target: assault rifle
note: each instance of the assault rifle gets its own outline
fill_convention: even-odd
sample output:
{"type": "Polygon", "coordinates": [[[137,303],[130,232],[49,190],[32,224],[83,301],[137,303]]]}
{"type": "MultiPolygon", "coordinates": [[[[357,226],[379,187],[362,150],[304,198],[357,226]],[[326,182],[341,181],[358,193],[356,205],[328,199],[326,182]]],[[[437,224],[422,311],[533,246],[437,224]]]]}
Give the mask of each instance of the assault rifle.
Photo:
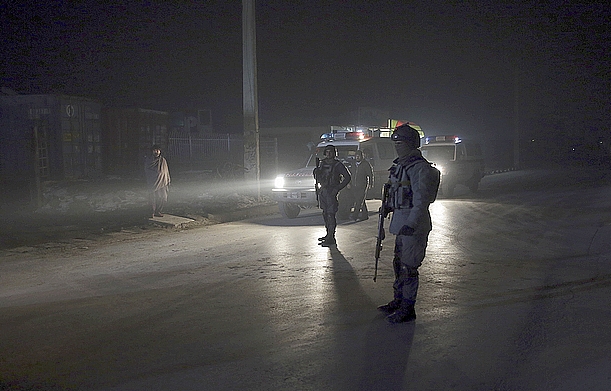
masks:
{"type": "Polygon", "coordinates": [[[316,156],[316,166],[313,173],[315,181],[315,190],[317,205],[318,208],[320,208],[319,193],[320,189],[319,188],[318,175],[318,171],[320,167],[320,158],[316,156]]]}
{"type": "Polygon", "coordinates": [[[383,246],[382,243],[385,238],[384,220],[388,214],[389,209],[387,205],[388,195],[389,191],[390,183],[386,183],[383,188],[382,195],[382,203],[379,209],[378,214],[378,230],[376,239],[375,256],[375,268],[373,280],[375,282],[377,278],[378,263],[383,246]]]}

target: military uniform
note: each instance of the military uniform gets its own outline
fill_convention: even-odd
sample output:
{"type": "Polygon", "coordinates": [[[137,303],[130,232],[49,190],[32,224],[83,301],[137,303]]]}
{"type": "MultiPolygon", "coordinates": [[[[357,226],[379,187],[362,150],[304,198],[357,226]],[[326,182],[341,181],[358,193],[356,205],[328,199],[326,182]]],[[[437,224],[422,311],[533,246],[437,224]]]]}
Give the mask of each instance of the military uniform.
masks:
{"type": "MultiPolygon", "coordinates": [[[[336,214],[339,206],[338,197],[339,192],[350,182],[351,176],[344,164],[335,158],[335,148],[333,147],[333,157],[323,159],[318,167],[314,169],[314,176],[319,187],[319,191],[318,196],[319,206],[323,211],[323,217],[327,235],[319,239],[321,245],[330,245],[335,244],[335,235],[337,223],[336,220],[336,214]]],[[[333,146],[325,147],[325,154],[328,148],[333,146]]]]}
{"type": "Polygon", "coordinates": [[[389,182],[389,198],[386,205],[393,212],[389,229],[391,233],[396,235],[393,264],[395,279],[393,286],[394,296],[393,301],[378,308],[390,314],[387,319],[392,323],[398,323],[412,320],[416,317],[414,308],[419,284],[419,275],[418,270],[425,256],[429,232],[432,228],[429,206],[436,198],[439,185],[440,172],[423,158],[420,150],[413,148],[401,152],[390,169],[389,182]]]}

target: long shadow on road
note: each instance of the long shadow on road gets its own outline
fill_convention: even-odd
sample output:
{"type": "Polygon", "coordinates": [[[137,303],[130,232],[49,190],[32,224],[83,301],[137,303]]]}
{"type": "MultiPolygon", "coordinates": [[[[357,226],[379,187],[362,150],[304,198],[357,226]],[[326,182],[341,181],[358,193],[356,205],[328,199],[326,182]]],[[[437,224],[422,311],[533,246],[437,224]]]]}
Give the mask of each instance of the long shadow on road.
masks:
{"type": "Polygon", "coordinates": [[[404,380],[416,325],[412,323],[393,325],[388,324],[381,313],[377,312],[376,306],[363,289],[358,277],[350,264],[338,248],[330,247],[329,251],[333,262],[333,280],[337,298],[338,311],[341,315],[340,326],[336,329],[335,346],[336,353],[341,361],[336,369],[341,368],[337,378],[343,379],[343,384],[339,384],[337,389],[368,390],[401,390],[404,380]]]}

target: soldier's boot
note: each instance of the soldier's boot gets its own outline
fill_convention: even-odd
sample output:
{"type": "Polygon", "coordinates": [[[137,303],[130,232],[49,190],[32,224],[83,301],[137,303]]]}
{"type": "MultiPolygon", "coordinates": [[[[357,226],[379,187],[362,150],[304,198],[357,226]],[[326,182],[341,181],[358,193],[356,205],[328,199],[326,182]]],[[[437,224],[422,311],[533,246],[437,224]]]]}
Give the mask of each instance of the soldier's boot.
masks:
{"type": "Polygon", "coordinates": [[[331,246],[336,244],[335,235],[336,228],[337,224],[336,223],[335,214],[328,213],[323,215],[325,222],[327,233],[326,237],[322,238],[319,244],[322,246],[331,246]]]}
{"type": "Polygon", "coordinates": [[[400,323],[412,321],[416,319],[416,315],[414,307],[416,300],[419,282],[419,274],[417,268],[411,268],[397,261],[395,271],[397,276],[397,280],[393,286],[395,293],[395,297],[400,296],[402,299],[398,309],[386,318],[389,323],[400,323]]]}
{"type": "Polygon", "coordinates": [[[326,235],[317,239],[320,242],[326,241],[329,236],[330,236],[329,227],[329,215],[325,213],[324,214],[324,210],[322,214],[326,230],[326,235]]]}
{"type": "Polygon", "coordinates": [[[400,307],[401,301],[399,298],[395,298],[388,303],[377,307],[378,310],[387,314],[391,314],[398,310],[400,307]]]}
{"type": "Polygon", "coordinates": [[[333,232],[329,232],[326,237],[320,238],[322,239],[319,243],[319,245],[324,246],[331,246],[336,244],[335,235],[335,233],[333,232]]]}
{"type": "Polygon", "coordinates": [[[324,247],[326,247],[331,246],[336,244],[336,241],[334,235],[331,236],[326,238],[322,241],[319,244],[324,247]]]}
{"type": "Polygon", "coordinates": [[[330,232],[328,228],[327,229],[327,234],[325,236],[318,238],[318,241],[321,242],[327,241],[329,238],[334,236],[333,233],[330,232]]]}
{"type": "Polygon", "coordinates": [[[416,315],[415,311],[414,304],[410,304],[402,303],[399,309],[394,312],[386,317],[386,319],[389,323],[394,324],[408,322],[412,321],[416,319],[416,315]]]}

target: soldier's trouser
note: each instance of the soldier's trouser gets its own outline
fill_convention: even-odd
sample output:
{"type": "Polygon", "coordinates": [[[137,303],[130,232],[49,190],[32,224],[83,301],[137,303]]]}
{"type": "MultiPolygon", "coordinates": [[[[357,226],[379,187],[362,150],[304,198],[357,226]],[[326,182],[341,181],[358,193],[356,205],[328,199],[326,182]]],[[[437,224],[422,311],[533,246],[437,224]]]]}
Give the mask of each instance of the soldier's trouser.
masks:
{"type": "Polygon", "coordinates": [[[354,217],[363,217],[361,218],[367,217],[368,213],[367,207],[365,201],[367,192],[367,188],[354,188],[354,196],[355,200],[354,209],[354,217]]]}
{"type": "Polygon", "coordinates": [[[326,188],[322,188],[319,197],[320,206],[323,211],[323,217],[328,238],[334,238],[337,224],[336,221],[336,214],[338,210],[338,203],[337,194],[331,192],[326,188]]]}
{"type": "Polygon", "coordinates": [[[327,211],[323,211],[323,217],[327,234],[326,233],[326,237],[330,239],[335,237],[336,225],[337,227],[336,217],[335,213],[328,213],[327,211]]]}
{"type": "Polygon", "coordinates": [[[393,285],[394,294],[394,298],[401,301],[401,307],[406,308],[413,307],[416,301],[417,293],[419,285],[419,276],[418,269],[421,265],[425,255],[428,237],[428,233],[422,234],[406,236],[407,235],[397,235],[395,243],[393,266],[395,274],[395,281],[393,285]]]}

